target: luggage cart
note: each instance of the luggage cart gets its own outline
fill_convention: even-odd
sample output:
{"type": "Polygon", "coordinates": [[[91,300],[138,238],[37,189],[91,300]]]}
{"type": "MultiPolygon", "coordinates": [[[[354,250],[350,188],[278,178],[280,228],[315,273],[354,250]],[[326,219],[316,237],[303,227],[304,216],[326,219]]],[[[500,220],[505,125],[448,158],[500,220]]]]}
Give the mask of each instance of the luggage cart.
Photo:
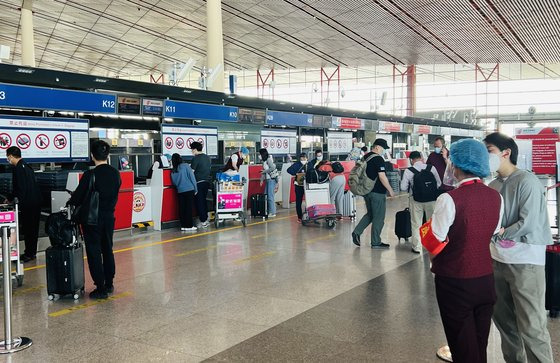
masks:
{"type": "Polygon", "coordinates": [[[214,223],[216,228],[217,228],[227,220],[234,220],[241,221],[244,227],[246,226],[246,220],[247,216],[244,198],[244,190],[246,183],[246,179],[244,178],[240,181],[230,180],[228,181],[218,178],[215,183],[216,197],[216,203],[214,223]]]}
{"type": "MultiPolygon", "coordinates": [[[[9,235],[10,247],[10,261],[15,264],[15,270],[12,270],[11,278],[15,280],[18,287],[23,286],[24,268],[20,260],[19,226],[19,218],[18,214],[19,208],[17,203],[12,204],[0,204],[0,226],[5,227],[9,227],[10,231],[9,235]]],[[[0,255],[0,262],[3,262],[4,256],[0,255]]]]}
{"type": "Polygon", "coordinates": [[[322,215],[315,217],[310,217],[308,213],[308,208],[315,205],[324,204],[330,204],[330,191],[328,183],[317,184],[304,182],[304,188],[306,207],[302,217],[302,225],[306,226],[311,222],[319,224],[322,219],[326,222],[328,228],[333,229],[336,227],[337,221],[341,219],[342,215],[336,213],[332,214],[322,215]]]}

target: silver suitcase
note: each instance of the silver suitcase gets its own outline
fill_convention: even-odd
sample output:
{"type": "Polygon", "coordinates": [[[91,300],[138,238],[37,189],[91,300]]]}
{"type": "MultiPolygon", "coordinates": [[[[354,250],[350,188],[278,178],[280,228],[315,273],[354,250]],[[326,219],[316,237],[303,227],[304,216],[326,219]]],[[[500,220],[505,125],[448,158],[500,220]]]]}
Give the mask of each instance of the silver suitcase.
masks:
{"type": "Polygon", "coordinates": [[[356,215],[356,199],[352,192],[348,190],[349,191],[345,191],[343,199],[343,217],[347,217],[354,218],[356,215]]]}

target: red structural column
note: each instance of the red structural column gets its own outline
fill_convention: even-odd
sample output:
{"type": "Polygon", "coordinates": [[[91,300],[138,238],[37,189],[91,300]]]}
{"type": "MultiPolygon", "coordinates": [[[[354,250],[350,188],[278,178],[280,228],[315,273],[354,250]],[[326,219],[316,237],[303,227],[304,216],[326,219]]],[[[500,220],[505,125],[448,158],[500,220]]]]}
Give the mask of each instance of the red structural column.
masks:
{"type": "Polygon", "coordinates": [[[327,83],[327,99],[330,91],[330,84],[336,74],[337,80],[337,93],[338,97],[337,99],[338,103],[338,107],[340,107],[340,65],[338,65],[336,69],[334,71],[330,76],[326,73],[323,67],[321,67],[321,106],[325,105],[324,104],[324,100],[323,95],[324,97],[323,86],[325,80],[327,83]]]}
{"type": "MultiPolygon", "coordinates": [[[[272,68],[267,75],[266,78],[263,79],[262,75],[259,69],[257,71],[257,97],[260,98],[264,98],[264,92],[265,86],[268,84],[269,78],[271,83],[274,82],[274,68],[272,68]],[[262,92],[261,90],[262,87],[262,92]]],[[[272,89],[272,99],[274,99],[274,86],[272,89]]]]}
{"type": "Polygon", "coordinates": [[[407,101],[406,110],[406,116],[414,116],[416,109],[416,71],[415,65],[411,65],[407,66],[404,72],[399,69],[395,64],[393,67],[393,111],[395,111],[395,106],[396,80],[397,76],[401,76],[401,88],[405,82],[405,75],[406,77],[407,92],[406,103],[407,101]]]}

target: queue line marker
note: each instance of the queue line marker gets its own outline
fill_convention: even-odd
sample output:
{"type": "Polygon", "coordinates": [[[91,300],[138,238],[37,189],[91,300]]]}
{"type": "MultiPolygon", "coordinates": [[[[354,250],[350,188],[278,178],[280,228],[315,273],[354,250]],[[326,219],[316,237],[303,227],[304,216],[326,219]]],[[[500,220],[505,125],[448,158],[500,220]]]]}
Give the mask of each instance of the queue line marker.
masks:
{"type": "Polygon", "coordinates": [[[106,299],[100,299],[89,302],[64,309],[54,312],[48,314],[49,317],[57,317],[71,313],[88,308],[93,306],[102,304],[122,298],[127,297],[133,294],[130,292],[123,292],[123,293],[116,295],[111,296],[106,299]]]}

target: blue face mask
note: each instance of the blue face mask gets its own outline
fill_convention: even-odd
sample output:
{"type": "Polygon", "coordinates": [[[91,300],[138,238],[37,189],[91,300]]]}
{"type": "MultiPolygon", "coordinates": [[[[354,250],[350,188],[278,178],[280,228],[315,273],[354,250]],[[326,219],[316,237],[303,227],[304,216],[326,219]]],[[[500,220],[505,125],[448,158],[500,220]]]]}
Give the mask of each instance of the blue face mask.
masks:
{"type": "Polygon", "coordinates": [[[435,147],[435,150],[434,148],[435,153],[440,154],[442,149],[441,147],[435,147]]]}

